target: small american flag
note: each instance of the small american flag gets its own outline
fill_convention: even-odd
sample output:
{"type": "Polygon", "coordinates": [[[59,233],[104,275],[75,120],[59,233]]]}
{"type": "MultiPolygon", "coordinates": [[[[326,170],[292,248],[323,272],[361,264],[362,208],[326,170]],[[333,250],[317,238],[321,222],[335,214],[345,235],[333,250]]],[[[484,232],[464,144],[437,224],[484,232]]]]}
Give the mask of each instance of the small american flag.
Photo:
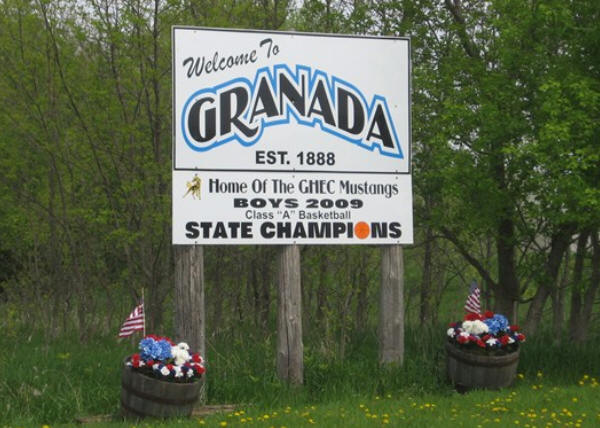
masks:
{"type": "Polygon", "coordinates": [[[480,291],[475,281],[472,281],[470,288],[470,292],[468,296],[464,307],[467,312],[479,314],[481,310],[480,305],[480,291]]]}
{"type": "Polygon", "coordinates": [[[145,329],[144,303],[139,304],[141,305],[136,306],[128,317],[123,324],[119,332],[118,337],[126,337],[131,335],[136,331],[145,329]]]}

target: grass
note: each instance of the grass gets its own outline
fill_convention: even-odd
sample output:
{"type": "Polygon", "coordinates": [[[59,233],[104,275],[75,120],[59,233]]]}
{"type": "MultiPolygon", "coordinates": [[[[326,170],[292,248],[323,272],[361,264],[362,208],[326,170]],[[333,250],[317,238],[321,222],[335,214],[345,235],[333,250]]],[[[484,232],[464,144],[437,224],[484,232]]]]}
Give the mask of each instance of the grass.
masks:
{"type": "MultiPolygon", "coordinates": [[[[336,426],[360,427],[389,425],[426,426],[482,426],[600,426],[600,405],[598,384],[600,347],[595,343],[577,347],[568,345],[556,346],[543,334],[523,345],[519,369],[520,377],[513,387],[498,392],[476,391],[463,395],[458,394],[445,382],[443,343],[444,328],[440,326],[432,332],[407,327],[405,364],[401,367],[380,368],[377,363],[377,345],[374,331],[352,336],[343,359],[322,352],[316,339],[305,343],[305,385],[301,388],[290,388],[275,377],[274,339],[243,334],[223,336],[208,345],[209,402],[215,404],[238,403],[236,412],[186,421],[168,422],[180,426],[240,426],[253,425],[269,427],[336,426]]],[[[57,426],[72,424],[76,416],[108,414],[117,415],[119,410],[120,366],[123,357],[135,351],[135,342],[118,343],[114,337],[97,338],[87,345],[65,338],[47,344],[41,334],[19,341],[16,334],[0,337],[0,426],[57,426]]],[[[120,423],[116,422],[95,426],[132,427],[132,423],[120,423]]]]}

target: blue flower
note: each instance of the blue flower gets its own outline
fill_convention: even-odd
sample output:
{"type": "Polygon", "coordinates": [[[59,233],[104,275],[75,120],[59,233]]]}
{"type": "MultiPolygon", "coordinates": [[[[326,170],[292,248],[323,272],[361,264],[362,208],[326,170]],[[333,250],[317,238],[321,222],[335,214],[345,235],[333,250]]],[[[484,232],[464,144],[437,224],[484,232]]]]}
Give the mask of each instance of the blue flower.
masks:
{"type": "Polygon", "coordinates": [[[155,339],[151,338],[146,338],[141,340],[139,344],[139,348],[141,352],[141,358],[144,360],[154,360],[163,361],[167,359],[172,357],[171,352],[171,345],[165,340],[156,341],[155,339]]]}
{"type": "Polygon", "coordinates": [[[493,335],[497,335],[500,331],[509,331],[509,323],[506,317],[499,314],[495,314],[492,318],[488,318],[483,321],[488,327],[490,331],[493,335]]]}
{"type": "Polygon", "coordinates": [[[170,343],[169,343],[165,340],[161,340],[157,343],[159,348],[158,358],[161,360],[165,360],[171,358],[172,358],[171,347],[170,343]]]}

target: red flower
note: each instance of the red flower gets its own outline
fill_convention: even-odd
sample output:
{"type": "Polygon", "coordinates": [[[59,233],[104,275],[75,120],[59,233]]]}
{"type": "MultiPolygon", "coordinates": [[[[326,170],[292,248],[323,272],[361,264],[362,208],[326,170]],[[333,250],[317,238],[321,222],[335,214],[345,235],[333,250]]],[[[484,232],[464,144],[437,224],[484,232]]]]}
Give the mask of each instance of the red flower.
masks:
{"type": "Polygon", "coordinates": [[[461,335],[459,335],[457,339],[457,340],[460,344],[464,344],[468,342],[469,340],[469,338],[461,335]]]}
{"type": "Polygon", "coordinates": [[[174,366],[172,365],[174,364],[167,364],[167,366],[166,366],[169,371],[172,371],[174,366]]]}
{"type": "Polygon", "coordinates": [[[151,359],[147,361],[146,364],[151,367],[152,366],[155,364],[154,360],[151,359]]]}
{"type": "Polygon", "coordinates": [[[509,336],[507,335],[505,335],[499,338],[500,341],[503,346],[507,345],[509,340],[509,336]]]}
{"type": "Polygon", "coordinates": [[[511,325],[510,328],[510,330],[514,332],[515,331],[521,330],[519,329],[521,328],[517,325],[511,325]]]}
{"type": "Polygon", "coordinates": [[[525,341],[525,335],[523,334],[518,334],[517,337],[518,341],[522,342],[525,341]]]}
{"type": "Polygon", "coordinates": [[[482,319],[480,314],[474,313],[467,313],[469,314],[465,315],[465,320],[468,321],[480,320],[482,319]]]}
{"type": "Polygon", "coordinates": [[[485,311],[484,316],[487,319],[493,318],[494,314],[493,312],[488,310],[489,311],[485,311]]]}
{"type": "Polygon", "coordinates": [[[199,364],[193,364],[192,366],[195,372],[200,375],[204,373],[205,373],[205,368],[199,364]]]}
{"type": "Polygon", "coordinates": [[[198,363],[202,363],[203,361],[202,357],[198,353],[194,353],[192,357],[192,361],[198,363]]]}
{"type": "Polygon", "coordinates": [[[488,340],[492,337],[490,334],[487,334],[483,336],[482,339],[484,342],[488,340]]]}
{"type": "Polygon", "coordinates": [[[483,340],[479,339],[477,339],[476,343],[479,347],[483,348],[487,347],[486,346],[483,340]]]}
{"type": "Polygon", "coordinates": [[[451,324],[450,322],[449,327],[454,328],[456,327],[457,323],[455,322],[452,323],[451,324]]]}
{"type": "Polygon", "coordinates": [[[174,346],[174,342],[169,338],[167,337],[159,336],[151,334],[152,335],[147,335],[143,338],[150,338],[156,341],[166,340],[171,346],[174,346]]]}

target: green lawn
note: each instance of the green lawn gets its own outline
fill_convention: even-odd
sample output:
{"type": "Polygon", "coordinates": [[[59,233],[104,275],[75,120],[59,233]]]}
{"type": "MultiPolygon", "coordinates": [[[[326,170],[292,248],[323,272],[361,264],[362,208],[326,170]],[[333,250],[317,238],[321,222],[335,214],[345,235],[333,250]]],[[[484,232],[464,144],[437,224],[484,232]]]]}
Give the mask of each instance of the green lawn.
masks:
{"type": "Polygon", "coordinates": [[[411,395],[401,393],[370,397],[347,397],[342,400],[329,403],[275,408],[263,408],[251,406],[241,406],[233,411],[200,418],[163,422],[159,421],[129,422],[92,423],[88,427],[144,427],[148,426],[213,427],[309,427],[313,426],[336,427],[375,427],[386,426],[435,427],[439,426],[484,427],[504,427],[508,426],[523,427],[594,427],[600,425],[600,406],[598,381],[585,373],[577,384],[561,385],[549,382],[541,372],[531,379],[520,378],[513,387],[500,391],[473,391],[463,395],[456,393],[411,395]]]}
{"type": "Polygon", "coordinates": [[[163,425],[174,426],[230,426],[299,427],[316,425],[329,427],[420,426],[461,426],[470,427],[499,426],[547,427],[556,426],[600,426],[599,347],[595,342],[582,346],[554,345],[543,334],[523,344],[519,366],[520,375],[512,387],[501,391],[474,391],[462,395],[455,392],[445,380],[443,343],[444,332],[441,326],[432,333],[407,329],[405,363],[402,367],[380,368],[377,363],[376,334],[372,332],[354,336],[348,344],[345,358],[322,354],[314,344],[307,340],[305,351],[305,385],[301,389],[289,388],[275,377],[273,342],[268,339],[242,335],[209,343],[208,372],[209,404],[236,404],[236,411],[182,421],[123,422],[119,420],[120,368],[123,357],[135,351],[135,342],[118,342],[114,337],[98,338],[86,344],[66,338],[47,343],[41,335],[5,334],[0,340],[0,427],[52,427],[74,425],[77,416],[111,415],[111,422],[95,423],[86,426],[134,427],[163,425]]]}

